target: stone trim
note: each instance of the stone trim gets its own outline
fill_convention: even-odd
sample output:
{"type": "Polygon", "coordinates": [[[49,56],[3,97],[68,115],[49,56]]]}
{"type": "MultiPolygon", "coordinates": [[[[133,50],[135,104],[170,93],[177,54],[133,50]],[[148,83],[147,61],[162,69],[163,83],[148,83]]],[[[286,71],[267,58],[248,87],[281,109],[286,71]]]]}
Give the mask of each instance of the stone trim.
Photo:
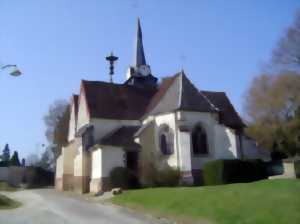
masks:
{"type": "Polygon", "coordinates": [[[63,174],[63,178],[62,182],[63,180],[62,186],[63,184],[63,190],[73,190],[74,186],[74,175],[72,174],[63,174]]]}
{"type": "Polygon", "coordinates": [[[90,177],[88,176],[74,176],[74,188],[73,186],[74,191],[78,192],[79,193],[88,193],[89,191],[89,187],[90,177]]]}
{"type": "Polygon", "coordinates": [[[63,179],[61,178],[55,178],[55,188],[56,190],[63,191],[63,179]]]}
{"type": "Polygon", "coordinates": [[[194,179],[191,171],[182,171],[180,172],[181,176],[181,184],[184,185],[193,185],[194,183],[194,179]]]}
{"type": "Polygon", "coordinates": [[[193,169],[192,172],[193,177],[194,181],[194,185],[198,186],[200,185],[204,185],[203,172],[201,169],[193,169]]]}

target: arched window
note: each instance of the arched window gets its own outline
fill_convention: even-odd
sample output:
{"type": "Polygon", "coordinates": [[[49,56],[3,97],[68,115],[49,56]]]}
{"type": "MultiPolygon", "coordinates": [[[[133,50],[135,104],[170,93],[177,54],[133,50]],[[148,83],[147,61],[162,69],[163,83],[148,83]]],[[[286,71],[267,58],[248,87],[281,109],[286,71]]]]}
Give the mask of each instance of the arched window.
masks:
{"type": "Polygon", "coordinates": [[[166,155],[170,155],[173,154],[173,134],[171,130],[168,125],[164,125],[159,128],[159,146],[162,153],[162,154],[166,155]]]}
{"type": "Polygon", "coordinates": [[[208,150],[207,137],[205,130],[200,126],[196,126],[192,133],[192,140],[193,154],[196,155],[203,155],[208,154],[208,150]]]}

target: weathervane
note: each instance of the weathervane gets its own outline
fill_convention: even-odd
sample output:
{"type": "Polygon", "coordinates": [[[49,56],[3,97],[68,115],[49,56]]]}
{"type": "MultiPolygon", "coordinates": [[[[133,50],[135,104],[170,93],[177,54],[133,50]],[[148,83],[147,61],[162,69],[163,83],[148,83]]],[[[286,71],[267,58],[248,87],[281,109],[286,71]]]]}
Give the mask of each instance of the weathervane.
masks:
{"type": "Polygon", "coordinates": [[[118,60],[118,57],[114,56],[112,51],[110,55],[106,57],[106,60],[109,61],[110,65],[109,70],[110,68],[109,76],[110,74],[110,82],[113,83],[113,79],[112,77],[114,73],[114,62],[118,60]]]}

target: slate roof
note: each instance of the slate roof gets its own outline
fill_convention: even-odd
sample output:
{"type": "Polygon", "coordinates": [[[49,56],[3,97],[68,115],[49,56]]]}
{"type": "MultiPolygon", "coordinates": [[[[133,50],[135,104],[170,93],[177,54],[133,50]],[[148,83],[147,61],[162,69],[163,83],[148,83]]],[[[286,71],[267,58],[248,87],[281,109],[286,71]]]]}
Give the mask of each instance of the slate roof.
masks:
{"type": "Polygon", "coordinates": [[[83,86],[86,97],[87,104],[90,116],[96,118],[116,119],[127,120],[136,120],[140,119],[145,112],[146,108],[152,97],[157,90],[154,88],[143,89],[128,85],[122,84],[115,84],[97,81],[88,81],[82,80],[83,86]]]}
{"type": "Polygon", "coordinates": [[[178,110],[192,111],[207,112],[216,112],[215,108],[210,104],[206,97],[201,94],[198,90],[190,81],[186,76],[183,71],[171,77],[168,77],[162,80],[162,82],[156,94],[154,95],[146,109],[146,115],[162,113],[178,110]],[[166,94],[172,85],[176,85],[176,91],[173,90],[172,96],[166,96],[166,94]],[[169,97],[163,102],[165,103],[160,103],[164,97],[169,97]]]}
{"type": "Polygon", "coordinates": [[[219,109],[220,118],[220,122],[229,127],[236,128],[241,128],[245,126],[245,125],[231,103],[225,92],[202,91],[201,91],[210,101],[213,105],[219,109]]]}
{"type": "Polygon", "coordinates": [[[133,149],[135,149],[139,148],[140,145],[134,142],[134,135],[138,130],[141,127],[139,126],[124,126],[109,134],[103,137],[99,142],[99,144],[104,145],[108,145],[122,147],[133,149]]]}
{"type": "Polygon", "coordinates": [[[208,112],[212,112],[219,113],[221,122],[225,125],[234,128],[240,128],[244,126],[243,122],[237,113],[224,92],[200,91],[193,85],[183,72],[180,72],[173,76],[162,79],[162,81],[158,87],[140,88],[125,84],[115,84],[97,81],[82,81],[84,92],[86,96],[87,105],[90,116],[96,118],[127,120],[139,120],[149,115],[156,114],[178,110],[208,112]]]}
{"type": "Polygon", "coordinates": [[[178,108],[178,110],[198,111],[203,112],[215,112],[215,108],[213,108],[209,101],[206,99],[190,81],[183,72],[180,76],[181,80],[181,99],[180,104],[178,108]]]}

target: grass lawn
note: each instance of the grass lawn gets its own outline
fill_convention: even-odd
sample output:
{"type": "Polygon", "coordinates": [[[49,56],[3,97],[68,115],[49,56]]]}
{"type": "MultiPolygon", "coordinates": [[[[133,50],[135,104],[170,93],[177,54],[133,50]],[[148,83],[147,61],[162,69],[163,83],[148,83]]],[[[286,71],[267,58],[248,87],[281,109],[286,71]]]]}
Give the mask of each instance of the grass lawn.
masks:
{"type": "Polygon", "coordinates": [[[173,218],[181,223],[199,223],[246,224],[300,224],[300,180],[265,180],[262,181],[244,184],[236,184],[215,186],[199,187],[158,188],[153,188],[128,191],[111,199],[113,203],[126,206],[152,214],[156,216],[173,218]]]}
{"type": "Polygon", "coordinates": [[[4,195],[0,194],[0,209],[7,209],[19,207],[21,204],[18,202],[11,199],[4,195]]]}

